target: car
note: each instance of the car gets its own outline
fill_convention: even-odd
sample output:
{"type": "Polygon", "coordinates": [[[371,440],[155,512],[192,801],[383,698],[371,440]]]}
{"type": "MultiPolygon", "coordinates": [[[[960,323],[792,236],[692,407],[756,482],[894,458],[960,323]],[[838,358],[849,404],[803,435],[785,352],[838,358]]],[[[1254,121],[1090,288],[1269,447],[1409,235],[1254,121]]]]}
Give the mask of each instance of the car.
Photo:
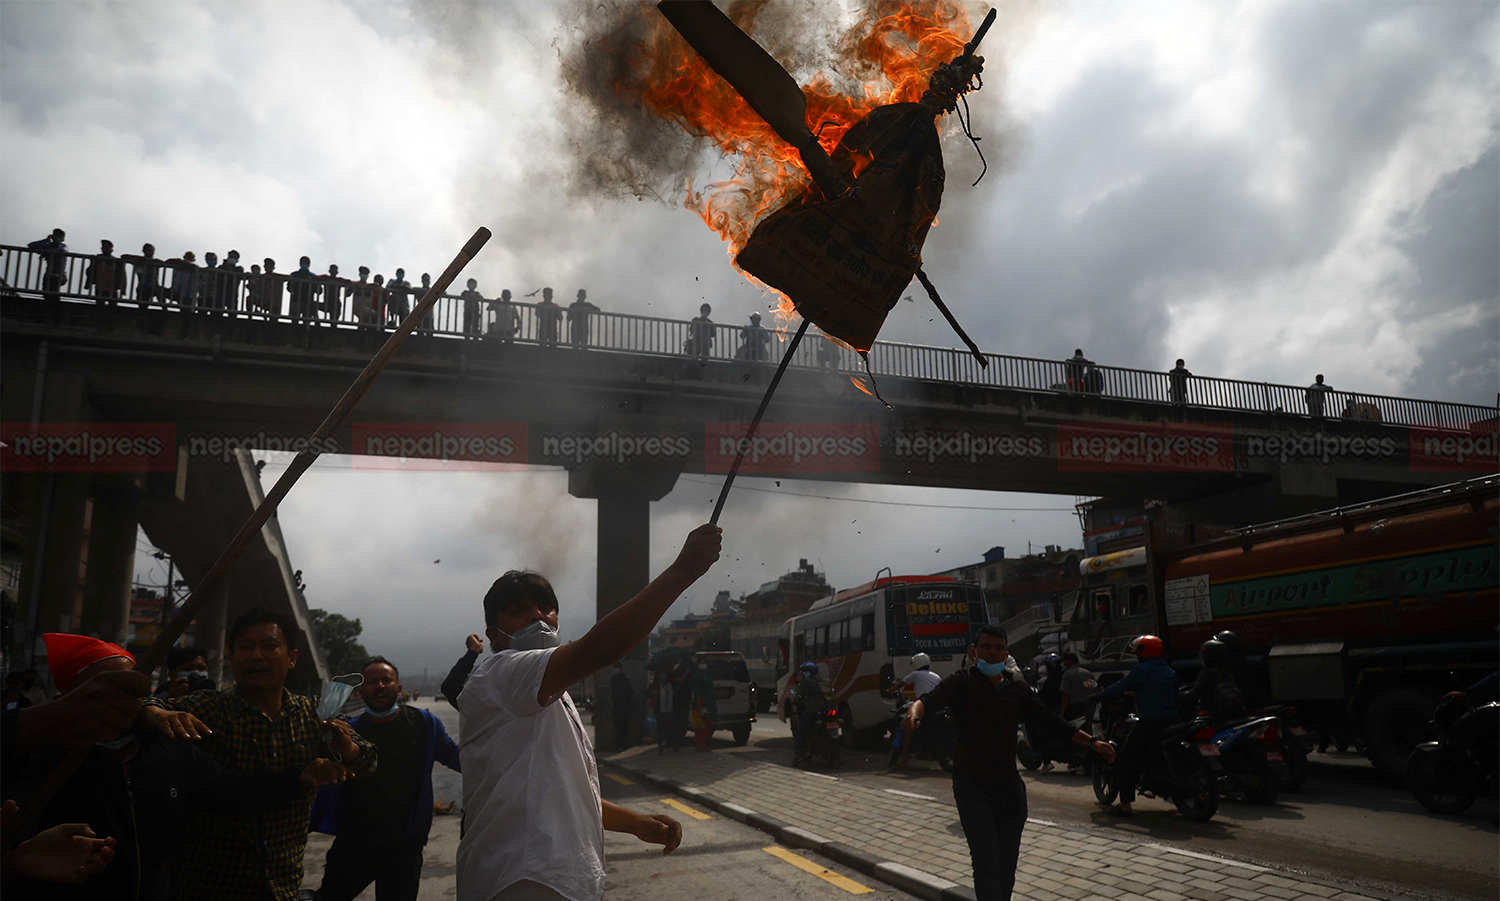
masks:
{"type": "Polygon", "coordinates": [[[746,659],[741,653],[732,651],[704,651],[693,654],[693,664],[707,663],[707,671],[714,684],[717,713],[713,722],[714,730],[726,729],[730,731],[737,746],[748,742],[757,711],[754,685],[750,680],[746,659]]]}

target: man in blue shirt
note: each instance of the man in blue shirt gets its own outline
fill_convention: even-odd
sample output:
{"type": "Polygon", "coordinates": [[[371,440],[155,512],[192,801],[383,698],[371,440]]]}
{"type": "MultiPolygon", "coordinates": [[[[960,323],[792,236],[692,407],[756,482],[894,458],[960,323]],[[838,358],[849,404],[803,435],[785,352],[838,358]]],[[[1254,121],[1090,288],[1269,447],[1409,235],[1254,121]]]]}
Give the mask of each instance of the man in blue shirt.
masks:
{"type": "Polygon", "coordinates": [[[1131,641],[1126,650],[1136,655],[1139,661],[1124,678],[1100,692],[1096,697],[1105,700],[1134,690],[1136,711],[1139,719],[1121,749],[1116,766],[1116,783],[1119,787],[1119,802],[1109,810],[1112,815],[1131,817],[1137,778],[1148,749],[1152,747],[1166,727],[1179,721],[1177,707],[1178,675],[1165,659],[1163,639],[1153,635],[1142,635],[1131,641]]]}
{"type": "Polygon", "coordinates": [[[378,656],[365,665],[360,693],[367,706],[366,712],[352,722],[353,728],[384,754],[375,772],[359,780],[329,787],[320,793],[311,815],[313,830],[338,836],[329,850],[319,896],[324,901],[351,901],[374,881],[378,898],[416,901],[420,883],[424,848],[428,840],[433,814],[432,768],[435,760],[459,772],[459,751],[439,720],[427,710],[400,704],[401,687],[396,666],[378,656]]]}

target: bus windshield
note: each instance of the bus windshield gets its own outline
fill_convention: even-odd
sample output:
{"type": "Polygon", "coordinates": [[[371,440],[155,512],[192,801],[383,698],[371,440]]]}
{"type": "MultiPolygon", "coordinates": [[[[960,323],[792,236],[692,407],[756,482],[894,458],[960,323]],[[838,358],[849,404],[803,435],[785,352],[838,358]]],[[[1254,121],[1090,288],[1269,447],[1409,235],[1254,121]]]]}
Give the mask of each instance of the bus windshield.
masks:
{"type": "Polygon", "coordinates": [[[979,627],[987,623],[983,594],[972,586],[955,583],[950,585],[923,585],[892,588],[886,609],[888,653],[892,657],[907,656],[920,652],[931,654],[965,654],[979,627]]]}

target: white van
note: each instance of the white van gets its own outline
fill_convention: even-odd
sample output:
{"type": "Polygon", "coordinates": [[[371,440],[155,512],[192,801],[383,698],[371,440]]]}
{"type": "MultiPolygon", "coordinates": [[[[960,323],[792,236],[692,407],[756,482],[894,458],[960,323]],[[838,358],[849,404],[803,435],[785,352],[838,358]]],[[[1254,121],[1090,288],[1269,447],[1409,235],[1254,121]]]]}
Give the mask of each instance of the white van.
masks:
{"type": "Polygon", "coordinates": [[[714,682],[717,714],[713,723],[714,730],[726,729],[730,731],[737,746],[748,743],[752,723],[756,722],[756,701],[745,658],[741,653],[733,651],[704,651],[693,654],[693,664],[707,663],[707,674],[714,682]]]}

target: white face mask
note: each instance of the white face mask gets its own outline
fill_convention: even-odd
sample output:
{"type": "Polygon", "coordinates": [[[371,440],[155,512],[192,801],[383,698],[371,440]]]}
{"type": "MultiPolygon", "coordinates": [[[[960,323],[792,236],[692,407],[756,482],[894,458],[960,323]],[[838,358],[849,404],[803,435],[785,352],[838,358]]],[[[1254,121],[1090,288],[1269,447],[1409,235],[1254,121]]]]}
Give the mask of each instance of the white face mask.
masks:
{"type": "Polygon", "coordinates": [[[376,719],[383,719],[393,714],[399,710],[400,704],[398,700],[385,710],[377,710],[367,704],[366,713],[376,719]]]}
{"type": "Polygon", "coordinates": [[[545,621],[538,620],[519,630],[513,635],[497,628],[501,633],[510,639],[510,649],[517,650],[526,650],[556,648],[561,644],[559,631],[549,626],[545,621]]]}

